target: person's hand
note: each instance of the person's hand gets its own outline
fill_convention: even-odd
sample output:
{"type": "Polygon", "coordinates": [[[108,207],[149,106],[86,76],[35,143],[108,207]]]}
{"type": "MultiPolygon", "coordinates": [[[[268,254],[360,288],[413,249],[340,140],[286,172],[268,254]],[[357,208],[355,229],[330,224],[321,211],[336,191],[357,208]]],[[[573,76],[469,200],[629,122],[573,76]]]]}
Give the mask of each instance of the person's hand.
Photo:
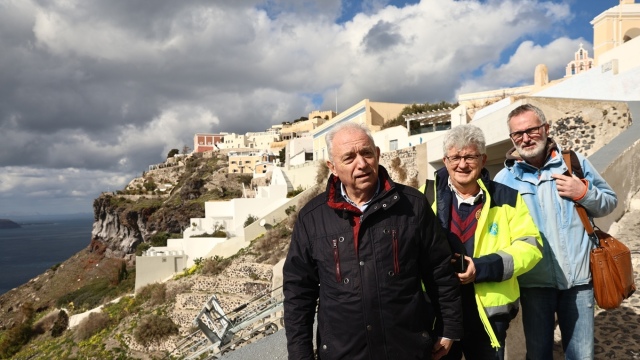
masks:
{"type": "Polygon", "coordinates": [[[572,173],[572,176],[553,174],[552,176],[555,180],[557,189],[560,196],[567,198],[572,200],[581,198],[584,194],[586,189],[586,184],[579,178],[572,173]]]}
{"type": "MultiPolygon", "coordinates": [[[[472,258],[468,256],[465,256],[465,259],[468,263],[466,272],[462,273],[457,273],[457,275],[462,285],[463,284],[467,284],[472,283],[475,281],[476,275],[476,269],[472,258]]],[[[458,256],[460,255],[458,254],[454,254],[458,256]]]]}
{"type": "Polygon", "coordinates": [[[445,338],[440,337],[436,343],[434,345],[432,352],[432,356],[433,360],[438,360],[447,355],[453,344],[453,340],[445,338]]]}

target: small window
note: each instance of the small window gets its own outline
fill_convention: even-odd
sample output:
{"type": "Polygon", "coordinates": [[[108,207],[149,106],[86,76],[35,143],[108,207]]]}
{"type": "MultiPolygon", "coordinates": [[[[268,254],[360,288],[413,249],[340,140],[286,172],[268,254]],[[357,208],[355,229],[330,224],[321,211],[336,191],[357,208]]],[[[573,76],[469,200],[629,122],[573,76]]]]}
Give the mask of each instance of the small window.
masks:
{"type": "Polygon", "coordinates": [[[395,140],[390,140],[389,143],[389,147],[390,151],[393,151],[398,149],[398,141],[397,139],[395,140]]]}

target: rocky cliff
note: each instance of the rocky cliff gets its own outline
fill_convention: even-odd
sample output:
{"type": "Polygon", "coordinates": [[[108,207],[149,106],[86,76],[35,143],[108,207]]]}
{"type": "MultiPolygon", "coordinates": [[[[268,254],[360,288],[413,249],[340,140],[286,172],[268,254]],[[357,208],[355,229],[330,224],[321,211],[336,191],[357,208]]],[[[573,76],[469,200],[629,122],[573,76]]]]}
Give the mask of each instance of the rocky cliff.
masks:
{"type": "Polygon", "coordinates": [[[133,179],[124,190],[113,193],[104,193],[93,202],[94,221],[90,251],[101,253],[110,258],[125,258],[130,265],[134,261],[136,248],[141,244],[151,242],[154,235],[164,232],[168,236],[180,236],[183,229],[189,225],[191,218],[204,217],[204,201],[234,199],[242,195],[243,184],[251,181],[250,175],[227,174],[227,157],[223,155],[205,157],[200,154],[194,154],[171,166],[145,172],[141,177],[133,179]]]}

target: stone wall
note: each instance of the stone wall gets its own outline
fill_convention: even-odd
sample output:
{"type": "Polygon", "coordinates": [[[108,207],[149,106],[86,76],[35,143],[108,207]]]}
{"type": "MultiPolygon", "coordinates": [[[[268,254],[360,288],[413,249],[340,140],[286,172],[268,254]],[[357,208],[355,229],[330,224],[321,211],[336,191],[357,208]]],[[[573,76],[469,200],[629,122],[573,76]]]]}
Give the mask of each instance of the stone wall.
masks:
{"type": "Polygon", "coordinates": [[[415,146],[406,148],[390,152],[382,153],[380,159],[380,164],[385,167],[394,181],[400,183],[416,187],[419,184],[418,179],[419,171],[417,150],[415,146]]]}
{"type": "Polygon", "coordinates": [[[550,125],[550,136],[556,139],[563,148],[570,148],[586,156],[589,156],[605,145],[612,139],[630,126],[631,120],[628,108],[625,106],[621,108],[614,103],[603,103],[599,112],[593,108],[588,111],[578,109],[571,111],[567,111],[566,115],[555,119],[549,119],[550,125]]]}
{"type": "Polygon", "coordinates": [[[550,134],[563,148],[570,148],[588,157],[604,146],[627,129],[632,123],[631,114],[628,106],[625,102],[545,98],[529,98],[530,103],[539,107],[543,110],[550,126],[550,134]]]}

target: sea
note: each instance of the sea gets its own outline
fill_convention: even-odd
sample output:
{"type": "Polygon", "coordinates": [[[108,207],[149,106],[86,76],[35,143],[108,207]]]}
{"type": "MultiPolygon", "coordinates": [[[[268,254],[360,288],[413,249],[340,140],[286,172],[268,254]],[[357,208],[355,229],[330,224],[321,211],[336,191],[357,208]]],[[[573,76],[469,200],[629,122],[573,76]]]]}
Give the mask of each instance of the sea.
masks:
{"type": "Polygon", "coordinates": [[[93,214],[75,214],[73,215],[54,215],[46,216],[40,215],[3,217],[20,224],[22,228],[10,229],[0,229],[0,245],[2,249],[0,253],[0,295],[12,289],[26,283],[31,279],[43,273],[48,269],[63,262],[81,250],[90,245],[93,220],[93,214]]]}

